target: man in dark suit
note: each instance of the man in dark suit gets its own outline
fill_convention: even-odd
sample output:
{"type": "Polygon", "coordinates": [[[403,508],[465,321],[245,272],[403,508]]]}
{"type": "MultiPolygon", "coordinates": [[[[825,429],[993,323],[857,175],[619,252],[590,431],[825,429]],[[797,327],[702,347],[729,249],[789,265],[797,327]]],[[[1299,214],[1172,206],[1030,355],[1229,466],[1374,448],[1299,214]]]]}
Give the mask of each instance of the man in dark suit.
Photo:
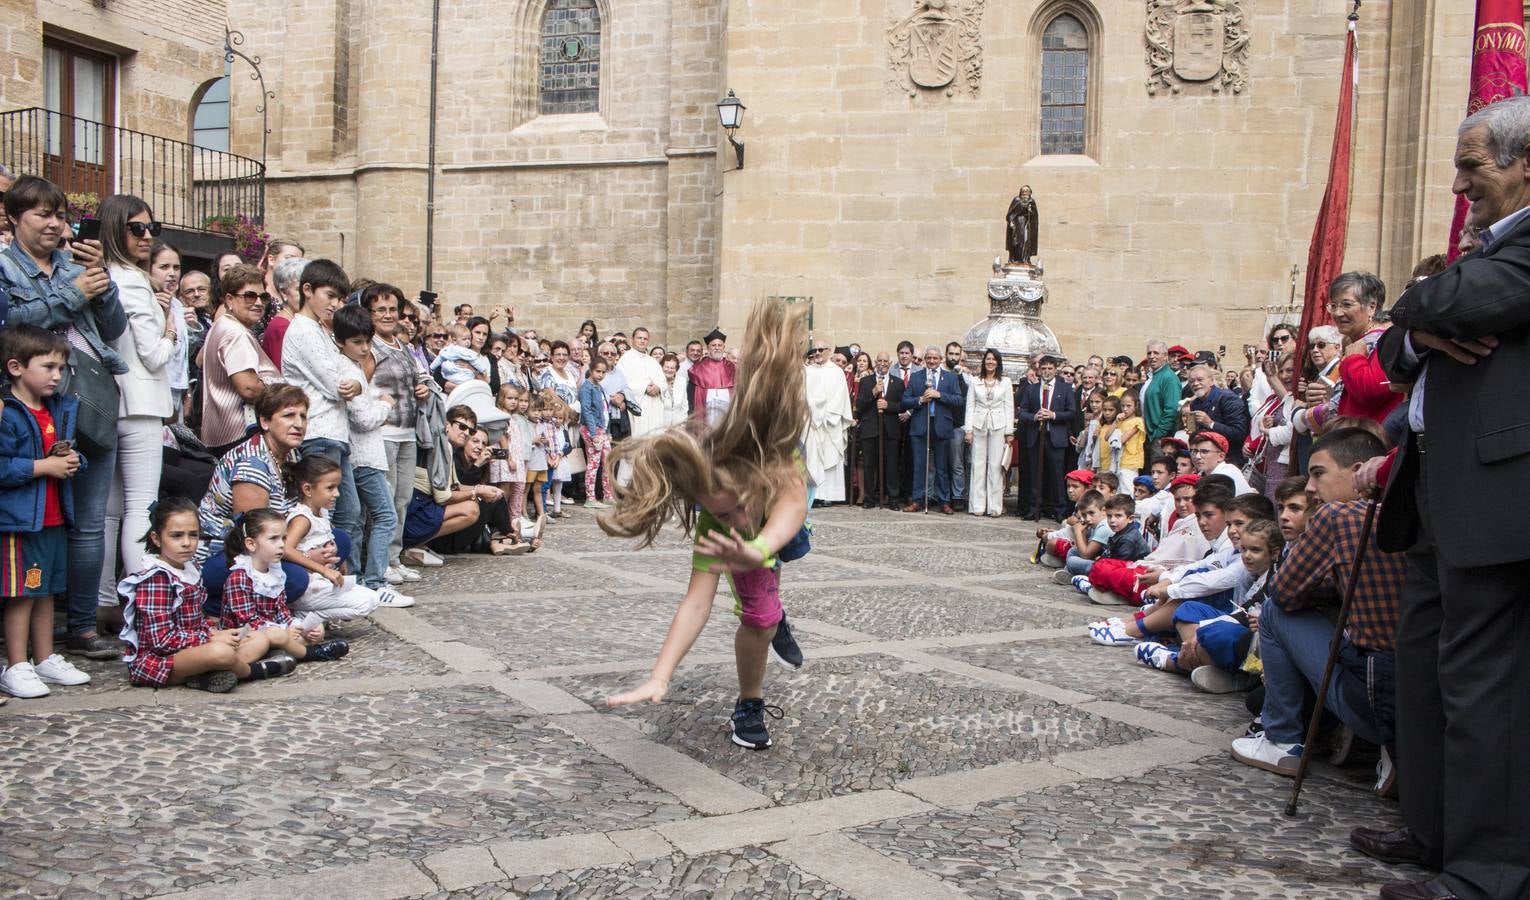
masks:
{"type": "Polygon", "coordinates": [[[1406,828],[1393,832],[1356,828],[1351,843],[1369,855],[1441,869],[1437,879],[1383,886],[1382,898],[1522,898],[1530,894],[1530,789],[1524,768],[1530,757],[1530,547],[1520,502],[1530,491],[1530,397],[1525,380],[1530,360],[1530,98],[1516,97],[1489,106],[1465,120],[1458,135],[1454,192],[1471,200],[1469,222],[1481,231],[1481,246],[1444,272],[1418,282],[1398,299],[1376,353],[1393,384],[1413,384],[1407,427],[1392,464],[1378,526],[1379,547],[1407,551],[1409,570],[1402,597],[1397,643],[1398,787],[1406,828]]]}
{"type": "Polygon", "coordinates": [[[897,509],[900,484],[901,437],[902,427],[898,415],[901,410],[905,385],[891,370],[889,355],[884,352],[877,354],[874,374],[864,376],[858,384],[855,414],[859,425],[862,467],[863,507],[872,509],[880,502],[897,509]]]}
{"type": "Polygon", "coordinates": [[[1216,370],[1206,363],[1198,363],[1189,370],[1188,385],[1193,397],[1190,407],[1194,414],[1198,431],[1214,431],[1228,440],[1227,462],[1236,467],[1242,467],[1246,460],[1243,449],[1250,427],[1250,417],[1247,402],[1230,390],[1218,384],[1216,370]]]}
{"type": "Polygon", "coordinates": [[[929,501],[937,504],[941,514],[952,515],[948,462],[948,446],[954,430],[954,413],[962,403],[958,374],[943,370],[941,349],[932,345],[924,353],[925,367],[913,371],[903,395],[903,410],[912,412],[909,424],[912,447],[913,469],[911,502],[903,508],[905,512],[919,511],[929,501]]]}
{"type": "MultiPolygon", "coordinates": [[[[901,482],[895,482],[899,499],[911,497],[913,492],[912,477],[913,468],[912,457],[912,441],[910,435],[912,410],[903,406],[898,417],[900,424],[900,466],[901,482]]],[[[905,388],[920,364],[916,358],[916,351],[912,341],[904,340],[896,345],[896,359],[891,370],[894,376],[898,378],[905,388]]]]}
{"type": "Polygon", "coordinates": [[[1066,501],[1064,491],[1065,453],[1069,445],[1069,428],[1078,416],[1077,395],[1073,387],[1056,379],[1057,360],[1051,356],[1041,357],[1038,365],[1039,383],[1025,383],[1020,388],[1017,410],[1017,425],[1021,435],[1019,464],[1024,474],[1024,495],[1019,506],[1021,517],[1036,520],[1042,512],[1052,519],[1061,519],[1066,501]]]}

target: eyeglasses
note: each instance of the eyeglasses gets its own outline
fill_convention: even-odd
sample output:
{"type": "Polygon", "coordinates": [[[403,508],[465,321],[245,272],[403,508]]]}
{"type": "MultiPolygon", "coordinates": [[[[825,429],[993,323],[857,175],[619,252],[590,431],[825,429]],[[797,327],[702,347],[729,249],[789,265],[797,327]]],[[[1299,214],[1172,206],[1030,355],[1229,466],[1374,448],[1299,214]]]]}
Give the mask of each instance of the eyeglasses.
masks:
{"type": "Polygon", "coordinates": [[[430,339],[446,339],[449,335],[444,332],[431,332],[426,336],[430,339]]]}
{"type": "Polygon", "coordinates": [[[140,238],[150,235],[157,237],[161,234],[163,226],[161,222],[146,222],[131,221],[126,223],[129,230],[135,237],[140,238]]]}
{"type": "Polygon", "coordinates": [[[1287,334],[1281,334],[1271,339],[1277,343],[1283,344],[1291,342],[1293,339],[1291,335],[1287,334]]]}
{"type": "Polygon", "coordinates": [[[455,420],[453,420],[447,423],[449,426],[463,430],[472,430],[474,426],[466,422],[455,420]]]}
{"type": "Polygon", "coordinates": [[[1312,344],[1312,348],[1325,349],[1327,348],[1332,345],[1328,342],[1322,341],[1314,341],[1312,344]]]}
{"type": "Polygon", "coordinates": [[[1188,451],[1193,456],[1201,456],[1208,455],[1214,452],[1214,450],[1210,448],[1193,448],[1188,451]]]}
{"type": "Polygon", "coordinates": [[[231,294],[230,296],[243,300],[248,303],[263,302],[263,297],[262,293],[252,290],[247,290],[242,292],[231,294]]]}
{"type": "Polygon", "coordinates": [[[1352,312],[1361,308],[1362,304],[1351,300],[1347,300],[1341,303],[1328,302],[1325,306],[1326,310],[1331,313],[1339,311],[1352,312]]]}

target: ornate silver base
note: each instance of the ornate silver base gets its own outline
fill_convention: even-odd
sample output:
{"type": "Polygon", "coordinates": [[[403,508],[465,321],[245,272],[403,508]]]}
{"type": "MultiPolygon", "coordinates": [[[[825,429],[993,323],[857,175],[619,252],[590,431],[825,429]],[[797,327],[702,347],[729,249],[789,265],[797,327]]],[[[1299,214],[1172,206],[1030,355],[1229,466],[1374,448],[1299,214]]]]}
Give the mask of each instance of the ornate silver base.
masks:
{"type": "Polygon", "coordinates": [[[994,268],[998,276],[988,281],[987,288],[990,305],[989,317],[970,328],[961,341],[967,351],[970,366],[976,370],[985,349],[991,348],[1000,352],[1005,360],[1004,373],[1012,382],[1024,377],[1032,358],[1044,355],[1065,359],[1056,336],[1040,319],[1040,308],[1047,298],[1048,291],[1039,265],[1010,264],[1002,265],[996,260],[994,268]]]}

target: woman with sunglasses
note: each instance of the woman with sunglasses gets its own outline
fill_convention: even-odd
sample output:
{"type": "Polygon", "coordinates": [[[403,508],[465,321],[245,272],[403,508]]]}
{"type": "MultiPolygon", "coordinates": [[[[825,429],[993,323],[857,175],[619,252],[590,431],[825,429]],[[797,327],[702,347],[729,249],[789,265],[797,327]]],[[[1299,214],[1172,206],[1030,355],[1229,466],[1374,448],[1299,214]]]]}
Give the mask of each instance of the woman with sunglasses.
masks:
{"type": "Polygon", "coordinates": [[[128,327],[111,345],[127,363],[128,371],[116,377],[120,394],[116,467],[117,477],[108,498],[105,528],[105,559],[100,580],[100,606],[116,607],[115,548],[118,543],[125,572],[140,570],[144,549],[141,539],[149,527],[149,507],[158,497],[163,457],[162,424],[174,411],[168,365],[177,355],[181,335],[171,311],[168,294],[157,296],[148,271],[154,240],[162,231],[148,204],[134,195],[114,195],[104,199],[99,209],[103,255],[128,321],[128,327]]]}
{"type": "Polygon", "coordinates": [[[202,416],[200,436],[211,454],[218,458],[245,441],[249,425],[254,422],[253,406],[266,385],[281,382],[280,370],[257,341],[252,329],[262,321],[264,309],[264,273],[254,266],[241,263],[228,268],[216,287],[212,308],[215,318],[205,340],[202,358],[202,416]]]}

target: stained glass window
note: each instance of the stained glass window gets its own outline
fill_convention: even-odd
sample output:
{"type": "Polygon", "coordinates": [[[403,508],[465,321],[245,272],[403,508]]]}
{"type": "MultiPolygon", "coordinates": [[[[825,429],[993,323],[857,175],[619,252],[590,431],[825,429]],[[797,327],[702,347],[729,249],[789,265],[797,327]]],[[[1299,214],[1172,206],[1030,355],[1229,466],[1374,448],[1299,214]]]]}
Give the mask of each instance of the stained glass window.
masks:
{"type": "Polygon", "coordinates": [[[542,115],[598,112],[599,104],[601,22],[595,0],[549,0],[543,20],[539,79],[540,111],[542,115]]]}
{"type": "Polygon", "coordinates": [[[1088,90],[1088,35],[1082,23],[1072,15],[1062,14],[1053,19],[1047,26],[1042,36],[1041,89],[1041,153],[1046,154],[1085,154],[1086,113],[1088,90]]]}

